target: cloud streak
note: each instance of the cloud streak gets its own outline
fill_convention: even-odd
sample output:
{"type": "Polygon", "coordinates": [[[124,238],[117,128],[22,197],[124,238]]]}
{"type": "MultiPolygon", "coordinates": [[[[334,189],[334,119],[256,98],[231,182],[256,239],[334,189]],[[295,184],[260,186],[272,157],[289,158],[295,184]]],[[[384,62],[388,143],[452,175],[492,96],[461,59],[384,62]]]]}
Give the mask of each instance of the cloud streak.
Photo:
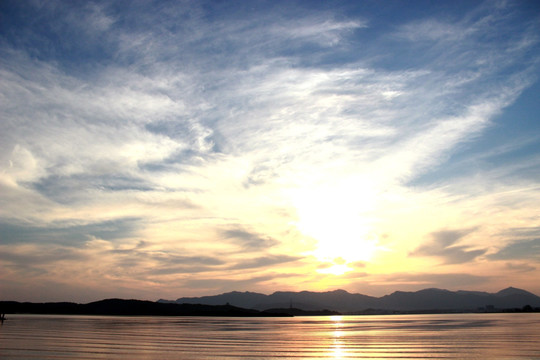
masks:
{"type": "MultiPolygon", "coordinates": [[[[537,81],[539,58],[536,18],[518,4],[498,6],[488,3],[463,5],[448,12],[436,4],[422,17],[401,9],[402,17],[389,16],[391,4],[382,5],[380,17],[363,4],[345,3],[335,7],[289,2],[251,4],[204,2],[144,2],[121,6],[107,2],[64,5],[9,2],[0,38],[0,208],[1,244],[9,255],[0,259],[0,266],[12,269],[0,281],[26,280],[13,266],[32,262],[21,255],[25,246],[30,254],[48,246],[66,250],[66,258],[53,258],[36,268],[44,281],[69,272],[69,253],[82,262],[81,270],[66,278],[75,283],[99,274],[107,285],[125,280],[127,293],[136,288],[160,289],[163,283],[176,281],[197,292],[220,288],[219,282],[231,277],[231,284],[251,284],[262,290],[275,279],[290,276],[298,287],[319,288],[333,286],[311,272],[338,257],[351,266],[362,261],[362,277],[368,279],[400,260],[414,273],[432,258],[440,258],[451,273],[472,272],[485,263],[484,272],[500,260],[531,261],[528,268],[537,268],[537,259],[524,256],[521,245],[534,250],[534,238],[519,239],[506,236],[509,229],[532,226],[540,194],[536,174],[539,168],[533,124],[519,132],[525,143],[512,136],[494,144],[485,138],[491,129],[506,129],[518,120],[504,116],[537,81]],[[101,255],[103,270],[93,264],[101,255]],[[245,268],[253,272],[249,277],[241,272],[245,268]]],[[[103,294],[107,286],[93,283],[103,294]]]]}
{"type": "Polygon", "coordinates": [[[469,247],[456,245],[463,237],[469,234],[472,230],[448,230],[444,231],[441,231],[431,234],[432,240],[429,242],[422,245],[411,253],[412,256],[434,256],[442,258],[446,264],[459,264],[469,262],[482,255],[486,252],[486,249],[471,250],[469,247]]]}

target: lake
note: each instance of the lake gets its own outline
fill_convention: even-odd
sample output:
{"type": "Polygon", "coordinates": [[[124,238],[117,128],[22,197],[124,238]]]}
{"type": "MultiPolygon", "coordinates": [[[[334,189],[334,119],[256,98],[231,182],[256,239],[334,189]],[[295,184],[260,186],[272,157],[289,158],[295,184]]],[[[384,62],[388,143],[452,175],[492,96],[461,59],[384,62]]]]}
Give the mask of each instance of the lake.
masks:
{"type": "Polygon", "coordinates": [[[381,316],[335,316],[276,318],[163,317],[70,316],[50,315],[7,315],[7,319],[0,327],[0,359],[243,359],[340,359],[377,358],[416,359],[420,358],[441,359],[455,358],[482,359],[540,359],[540,313],[506,313],[500,314],[387,315],[381,316]]]}

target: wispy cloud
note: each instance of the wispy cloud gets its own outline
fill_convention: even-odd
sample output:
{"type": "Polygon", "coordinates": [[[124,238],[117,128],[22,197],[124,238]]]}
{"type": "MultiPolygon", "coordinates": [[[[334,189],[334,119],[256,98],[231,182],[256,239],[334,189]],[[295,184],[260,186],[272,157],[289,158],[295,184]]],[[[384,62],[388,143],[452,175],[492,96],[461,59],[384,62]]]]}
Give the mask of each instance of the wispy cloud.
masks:
{"type": "Polygon", "coordinates": [[[446,264],[459,264],[468,262],[473,260],[486,252],[486,249],[480,249],[472,250],[467,246],[457,244],[461,239],[474,230],[466,229],[468,230],[449,230],[441,231],[431,234],[432,240],[422,245],[412,252],[410,255],[415,256],[433,256],[442,258],[446,264]]]}
{"type": "Polygon", "coordinates": [[[292,262],[302,258],[297,256],[281,255],[271,255],[252,259],[242,261],[232,267],[232,269],[241,269],[260,268],[262,267],[267,268],[274,265],[292,262]]]}
{"type": "Polygon", "coordinates": [[[366,21],[357,20],[353,21],[337,21],[329,20],[327,15],[316,18],[309,18],[291,21],[275,24],[270,27],[270,33],[273,37],[298,40],[316,43],[322,45],[328,46],[337,45],[345,33],[358,29],[368,27],[366,21]]]}
{"type": "Polygon", "coordinates": [[[240,245],[241,248],[245,250],[258,250],[270,248],[278,243],[276,240],[266,236],[247,231],[241,228],[233,228],[226,230],[222,231],[222,235],[225,240],[229,240],[240,245]]]}
{"type": "MultiPolygon", "coordinates": [[[[328,249],[330,259],[350,256],[348,264],[363,264],[361,277],[369,278],[372,264],[358,254],[404,257],[410,265],[437,256],[448,266],[511,259],[518,263],[523,250],[504,231],[530,224],[540,196],[536,174],[539,168],[535,137],[525,130],[521,133],[530,148],[514,138],[468,150],[504,117],[505,112],[536,79],[539,64],[537,27],[518,4],[474,4],[442,16],[436,5],[421,18],[409,14],[383,27],[371,10],[345,3],[331,8],[294,3],[264,4],[187,2],[175,3],[136,2],[119,8],[112,2],[62,5],[56,2],[13,4],[0,41],[0,217],[2,245],[20,267],[32,259],[21,257],[23,246],[37,254],[48,244],[88,260],[66,279],[87,279],[96,274],[104,277],[109,284],[126,280],[126,288],[146,286],[153,289],[170,280],[197,289],[217,289],[210,284],[230,276],[232,284],[260,286],[291,273],[297,284],[315,284],[323,277],[309,273],[328,260],[312,257],[314,249],[328,249]],[[102,271],[92,262],[101,257],[102,271]],[[439,229],[476,229],[443,232],[439,229]],[[382,234],[390,234],[382,247],[382,234]],[[241,269],[253,271],[248,278],[241,269]],[[511,161],[501,159],[511,153],[511,161]]],[[[36,268],[42,279],[68,273],[53,266],[72,268],[63,259],[52,259],[36,268]]],[[[9,279],[18,278],[13,261],[3,256],[0,266],[11,266],[9,279]]]]}
{"type": "Polygon", "coordinates": [[[490,259],[499,260],[524,259],[536,259],[540,258],[540,239],[535,239],[531,240],[515,241],[506,245],[500,249],[495,253],[488,256],[490,259]]]}

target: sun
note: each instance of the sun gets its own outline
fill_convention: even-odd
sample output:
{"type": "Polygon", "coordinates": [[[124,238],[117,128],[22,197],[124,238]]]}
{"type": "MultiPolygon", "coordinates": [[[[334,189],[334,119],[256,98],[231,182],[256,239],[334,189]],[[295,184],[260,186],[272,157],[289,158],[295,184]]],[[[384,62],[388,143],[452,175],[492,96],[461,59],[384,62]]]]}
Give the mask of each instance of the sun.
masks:
{"type": "Polygon", "coordinates": [[[373,201],[370,195],[360,196],[357,188],[353,191],[345,186],[328,188],[320,188],[309,191],[304,191],[298,194],[296,204],[298,220],[295,224],[297,228],[302,234],[316,240],[316,248],[313,252],[314,256],[321,261],[332,261],[337,258],[346,260],[344,264],[340,264],[324,270],[329,273],[343,273],[346,267],[346,263],[371,260],[378,248],[378,238],[372,230],[372,219],[367,216],[368,210],[367,205],[373,201]]]}

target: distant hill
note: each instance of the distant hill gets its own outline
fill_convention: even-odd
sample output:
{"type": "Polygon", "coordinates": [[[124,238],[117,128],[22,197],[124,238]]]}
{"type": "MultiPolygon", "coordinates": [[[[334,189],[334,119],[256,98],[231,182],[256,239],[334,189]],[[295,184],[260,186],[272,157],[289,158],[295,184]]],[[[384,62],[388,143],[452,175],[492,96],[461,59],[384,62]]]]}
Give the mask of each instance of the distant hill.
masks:
{"type": "Polygon", "coordinates": [[[264,310],[272,308],[287,308],[292,307],[304,310],[311,311],[326,309],[330,309],[337,312],[336,305],[342,311],[350,311],[357,310],[359,305],[366,307],[370,307],[376,304],[377,298],[359,294],[351,294],[343,290],[336,290],[327,292],[312,292],[308,291],[296,292],[276,292],[270,295],[251,292],[231,292],[213,296],[182,298],[177,299],[175,302],[181,304],[189,303],[194,304],[198,304],[219,305],[228,303],[240,307],[260,310],[264,310]]]}
{"type": "Polygon", "coordinates": [[[264,311],[265,313],[276,314],[285,314],[293,316],[324,316],[343,315],[337,311],[325,310],[305,310],[294,308],[280,308],[278,309],[268,309],[264,311]]]}
{"type": "Polygon", "coordinates": [[[6,313],[49,314],[90,315],[141,315],[164,316],[232,316],[236,317],[241,316],[287,316],[287,314],[275,312],[270,313],[262,312],[252,309],[245,309],[227,304],[223,305],[187,304],[165,303],[137,300],[108,299],[85,304],[80,304],[67,302],[45,303],[35,303],[8,301],[0,301],[0,314],[6,313]]]}
{"type": "Polygon", "coordinates": [[[136,300],[109,299],[83,304],[67,302],[43,303],[25,303],[10,301],[0,301],[0,313],[63,314],[98,315],[141,315],[164,316],[278,316],[304,315],[360,314],[384,314],[398,312],[436,312],[459,311],[494,311],[508,309],[516,309],[526,311],[540,311],[540,297],[525,290],[510,287],[495,293],[472,291],[452,291],[432,288],[413,292],[398,291],[381,297],[375,297],[359,294],[351,294],[344,290],[339,290],[324,292],[278,292],[268,295],[251,292],[231,292],[213,296],[180,298],[175,301],[160,300],[156,302],[136,300]]]}
{"type": "Polygon", "coordinates": [[[521,308],[527,305],[533,307],[540,307],[540,297],[527,291],[510,287],[495,293],[491,293],[475,291],[452,291],[432,288],[413,292],[397,291],[391,294],[380,297],[375,297],[359,294],[352,294],[344,290],[338,290],[326,292],[278,292],[268,295],[251,292],[231,292],[213,296],[182,298],[177,299],[174,303],[183,304],[199,304],[216,305],[229,304],[244,308],[260,310],[294,308],[310,311],[325,309],[345,313],[361,312],[367,309],[393,310],[402,311],[453,310],[461,311],[466,310],[476,310],[483,308],[487,310],[521,308]]]}

